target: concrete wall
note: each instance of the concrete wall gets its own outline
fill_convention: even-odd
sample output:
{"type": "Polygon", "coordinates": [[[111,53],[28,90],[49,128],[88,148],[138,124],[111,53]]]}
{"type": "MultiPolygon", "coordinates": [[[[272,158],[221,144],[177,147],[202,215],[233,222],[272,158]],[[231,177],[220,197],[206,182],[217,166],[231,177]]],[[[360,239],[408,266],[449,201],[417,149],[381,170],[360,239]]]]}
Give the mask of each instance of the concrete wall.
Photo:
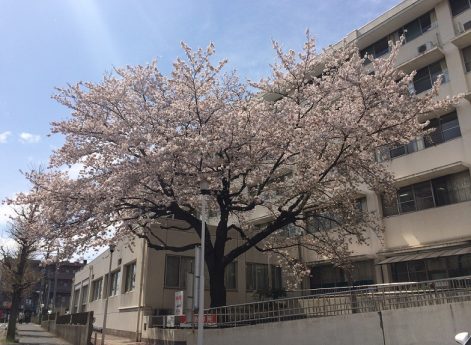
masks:
{"type": "Polygon", "coordinates": [[[86,325],[56,324],[54,319],[50,321],[44,321],[41,323],[41,327],[74,345],[89,345],[91,340],[92,328],[92,324],[86,325]]]}
{"type": "MultiPolygon", "coordinates": [[[[245,345],[249,344],[266,345],[284,345],[288,344],[305,345],[433,345],[450,345],[455,344],[454,337],[458,332],[471,331],[471,302],[459,303],[413,308],[350,315],[289,321],[234,328],[205,330],[205,345],[245,345]]],[[[146,336],[150,338],[157,338],[161,341],[148,341],[152,344],[196,345],[196,334],[188,330],[174,330],[150,329],[146,336]]]]}

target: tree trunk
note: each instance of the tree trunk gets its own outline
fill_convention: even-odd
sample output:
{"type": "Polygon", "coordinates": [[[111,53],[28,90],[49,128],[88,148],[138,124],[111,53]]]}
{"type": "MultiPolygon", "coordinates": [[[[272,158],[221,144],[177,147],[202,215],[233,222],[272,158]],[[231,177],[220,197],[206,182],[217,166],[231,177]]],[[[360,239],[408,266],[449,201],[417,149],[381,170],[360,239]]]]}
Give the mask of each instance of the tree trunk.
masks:
{"type": "Polygon", "coordinates": [[[210,296],[211,302],[210,304],[211,308],[215,307],[226,306],[226,291],[224,275],[224,267],[219,267],[219,265],[214,269],[209,272],[210,284],[210,296]]]}
{"type": "Polygon", "coordinates": [[[12,294],[12,302],[10,312],[10,318],[8,323],[7,336],[7,340],[10,341],[14,341],[15,339],[16,327],[17,320],[19,313],[19,309],[21,301],[21,294],[20,290],[16,289],[15,289],[12,294]]]}
{"type": "Polygon", "coordinates": [[[12,301],[10,317],[8,324],[7,335],[7,339],[12,342],[15,339],[16,327],[23,290],[23,285],[24,277],[26,270],[27,261],[29,252],[29,247],[22,245],[20,249],[16,271],[14,274],[14,278],[15,280],[12,285],[12,301]]]}

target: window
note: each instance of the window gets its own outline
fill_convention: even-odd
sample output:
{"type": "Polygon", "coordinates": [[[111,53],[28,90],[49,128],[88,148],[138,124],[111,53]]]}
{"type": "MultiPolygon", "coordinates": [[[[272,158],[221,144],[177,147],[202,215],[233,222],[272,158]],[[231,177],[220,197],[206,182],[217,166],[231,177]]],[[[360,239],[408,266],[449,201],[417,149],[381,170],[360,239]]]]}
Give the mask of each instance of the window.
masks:
{"type": "Polygon", "coordinates": [[[424,137],[424,143],[425,147],[430,147],[453,139],[461,136],[461,133],[458,119],[456,111],[446,115],[439,118],[431,119],[427,129],[434,129],[433,132],[425,136],[424,137]]]}
{"type": "Polygon", "coordinates": [[[92,282],[92,288],[91,301],[93,301],[97,300],[101,298],[102,289],[102,285],[103,279],[101,278],[92,282]]]}
{"type": "Polygon", "coordinates": [[[432,88],[433,84],[436,82],[440,75],[443,75],[442,83],[447,81],[447,68],[445,60],[443,60],[436,62],[418,70],[417,71],[414,77],[413,82],[414,89],[417,94],[428,90],[432,88]]]}
{"type": "Polygon", "coordinates": [[[327,288],[348,286],[352,284],[357,286],[360,285],[374,284],[374,264],[372,260],[365,260],[365,261],[352,262],[352,271],[347,272],[340,268],[333,265],[322,265],[311,267],[311,273],[310,284],[311,289],[327,288]],[[350,282],[348,277],[350,274],[350,282]]]}
{"type": "Polygon", "coordinates": [[[470,1],[468,0],[450,0],[449,2],[451,10],[453,16],[455,16],[461,13],[470,8],[470,1]]]}
{"type": "Polygon", "coordinates": [[[237,289],[237,278],[236,280],[237,274],[237,264],[236,262],[232,262],[226,266],[225,271],[225,285],[226,289],[234,290],[237,289]]]}
{"type": "Polygon", "coordinates": [[[464,65],[466,72],[470,72],[471,70],[471,46],[468,46],[462,50],[462,53],[464,65]]]}
{"type": "Polygon", "coordinates": [[[124,291],[126,292],[134,290],[135,286],[136,274],[136,264],[135,262],[125,266],[124,270],[125,274],[125,282],[124,291]]]}
{"type": "Polygon", "coordinates": [[[397,198],[390,203],[386,199],[382,198],[383,210],[383,216],[388,216],[417,211],[440,206],[462,202],[471,200],[471,181],[469,171],[464,171],[459,173],[448,175],[419,183],[400,188],[397,193],[397,198]]]}
{"type": "MultiPolygon", "coordinates": [[[[375,58],[378,58],[388,53],[389,53],[389,40],[390,38],[391,37],[387,36],[369,46],[361,51],[361,57],[365,57],[366,54],[371,55],[375,58]]],[[[370,62],[368,59],[366,62],[370,62]]]]}
{"type": "MultiPolygon", "coordinates": [[[[187,276],[188,273],[194,273],[194,258],[190,257],[171,255],[166,255],[165,282],[165,288],[175,288],[182,289],[186,288],[187,276]]],[[[232,262],[226,266],[225,273],[225,285],[227,289],[237,289],[237,266],[236,262],[232,262]]],[[[209,287],[209,276],[205,265],[205,285],[209,287]]]]}
{"type": "Polygon", "coordinates": [[[281,289],[282,285],[281,280],[281,269],[272,265],[253,263],[247,263],[246,268],[246,291],[266,291],[272,289],[281,289]]]}
{"type": "Polygon", "coordinates": [[[119,293],[120,283],[120,270],[118,270],[116,271],[111,273],[109,293],[109,296],[114,296],[118,294],[119,293]]]}
{"type": "Polygon", "coordinates": [[[404,145],[404,144],[388,146],[384,146],[378,149],[376,153],[376,160],[379,162],[383,162],[387,160],[409,154],[453,139],[461,136],[460,127],[456,111],[452,112],[439,118],[431,119],[429,124],[425,130],[435,129],[430,133],[422,137],[413,140],[409,143],[404,145]]]}
{"type": "MultiPolygon", "coordinates": [[[[436,21],[435,17],[435,13],[436,12],[432,11],[425,14],[404,26],[395,31],[372,44],[364,49],[360,51],[361,57],[365,57],[366,54],[371,55],[375,58],[377,58],[389,53],[389,41],[397,41],[403,34],[405,37],[405,41],[409,42],[420,36],[432,28],[433,25],[436,21]]],[[[370,61],[366,59],[365,63],[369,63],[370,61]]]]}
{"type": "Polygon", "coordinates": [[[73,302],[73,313],[77,313],[78,311],[79,301],[80,293],[80,289],[76,289],[75,291],[74,289],[73,302]]]}
{"type": "Polygon", "coordinates": [[[88,291],[89,293],[88,287],[89,289],[88,285],[86,285],[82,287],[82,291],[80,307],[80,312],[84,312],[86,311],[86,307],[88,299],[88,291]]]}
{"type": "Polygon", "coordinates": [[[186,286],[186,279],[187,273],[194,273],[194,258],[190,257],[167,255],[166,257],[165,280],[165,287],[170,288],[177,288],[184,289],[186,286]]]}
{"type": "Polygon", "coordinates": [[[405,262],[399,262],[391,264],[393,282],[403,282],[433,280],[450,278],[462,276],[466,276],[471,274],[471,254],[466,254],[466,255],[432,258],[421,260],[417,260],[405,262]]]}
{"type": "Polygon", "coordinates": [[[429,12],[409,23],[399,30],[398,31],[398,35],[401,36],[404,34],[406,42],[409,42],[416,38],[420,36],[427,31],[431,29],[432,25],[432,12],[429,12]]]}

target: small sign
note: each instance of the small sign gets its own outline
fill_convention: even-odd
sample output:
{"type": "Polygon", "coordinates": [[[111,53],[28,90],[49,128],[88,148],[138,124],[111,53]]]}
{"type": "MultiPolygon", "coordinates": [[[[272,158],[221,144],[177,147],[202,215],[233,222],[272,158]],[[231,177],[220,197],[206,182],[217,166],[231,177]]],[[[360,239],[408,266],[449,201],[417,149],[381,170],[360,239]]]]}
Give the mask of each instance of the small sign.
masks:
{"type": "Polygon", "coordinates": [[[177,316],[181,316],[184,315],[184,309],[183,311],[184,301],[184,291],[178,291],[176,292],[175,293],[175,313],[173,313],[177,316]]]}

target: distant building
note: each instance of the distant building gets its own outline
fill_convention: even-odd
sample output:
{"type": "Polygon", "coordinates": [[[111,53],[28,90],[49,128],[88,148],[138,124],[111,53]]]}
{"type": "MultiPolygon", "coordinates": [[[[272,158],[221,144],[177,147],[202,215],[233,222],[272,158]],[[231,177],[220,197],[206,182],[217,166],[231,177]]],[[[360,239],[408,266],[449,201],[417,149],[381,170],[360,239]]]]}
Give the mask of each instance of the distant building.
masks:
{"type": "Polygon", "coordinates": [[[75,274],[78,271],[84,266],[84,263],[65,261],[67,262],[51,263],[41,269],[42,278],[40,282],[41,302],[46,310],[54,310],[63,313],[69,310],[71,294],[72,284],[75,274]]]}
{"type": "MultiPolygon", "coordinates": [[[[55,263],[43,266],[40,260],[30,260],[29,263],[31,269],[36,273],[37,281],[27,292],[23,297],[20,308],[28,321],[32,315],[37,315],[41,312],[46,313],[53,310],[63,313],[69,310],[72,282],[75,274],[83,265],[83,263],[71,262],[62,262],[57,265],[55,263]],[[55,294],[55,304],[54,301],[54,296],[55,294]],[[54,287],[56,292],[54,293],[54,287]]],[[[7,319],[10,312],[11,304],[11,296],[0,289],[0,322],[7,319]]]]}

